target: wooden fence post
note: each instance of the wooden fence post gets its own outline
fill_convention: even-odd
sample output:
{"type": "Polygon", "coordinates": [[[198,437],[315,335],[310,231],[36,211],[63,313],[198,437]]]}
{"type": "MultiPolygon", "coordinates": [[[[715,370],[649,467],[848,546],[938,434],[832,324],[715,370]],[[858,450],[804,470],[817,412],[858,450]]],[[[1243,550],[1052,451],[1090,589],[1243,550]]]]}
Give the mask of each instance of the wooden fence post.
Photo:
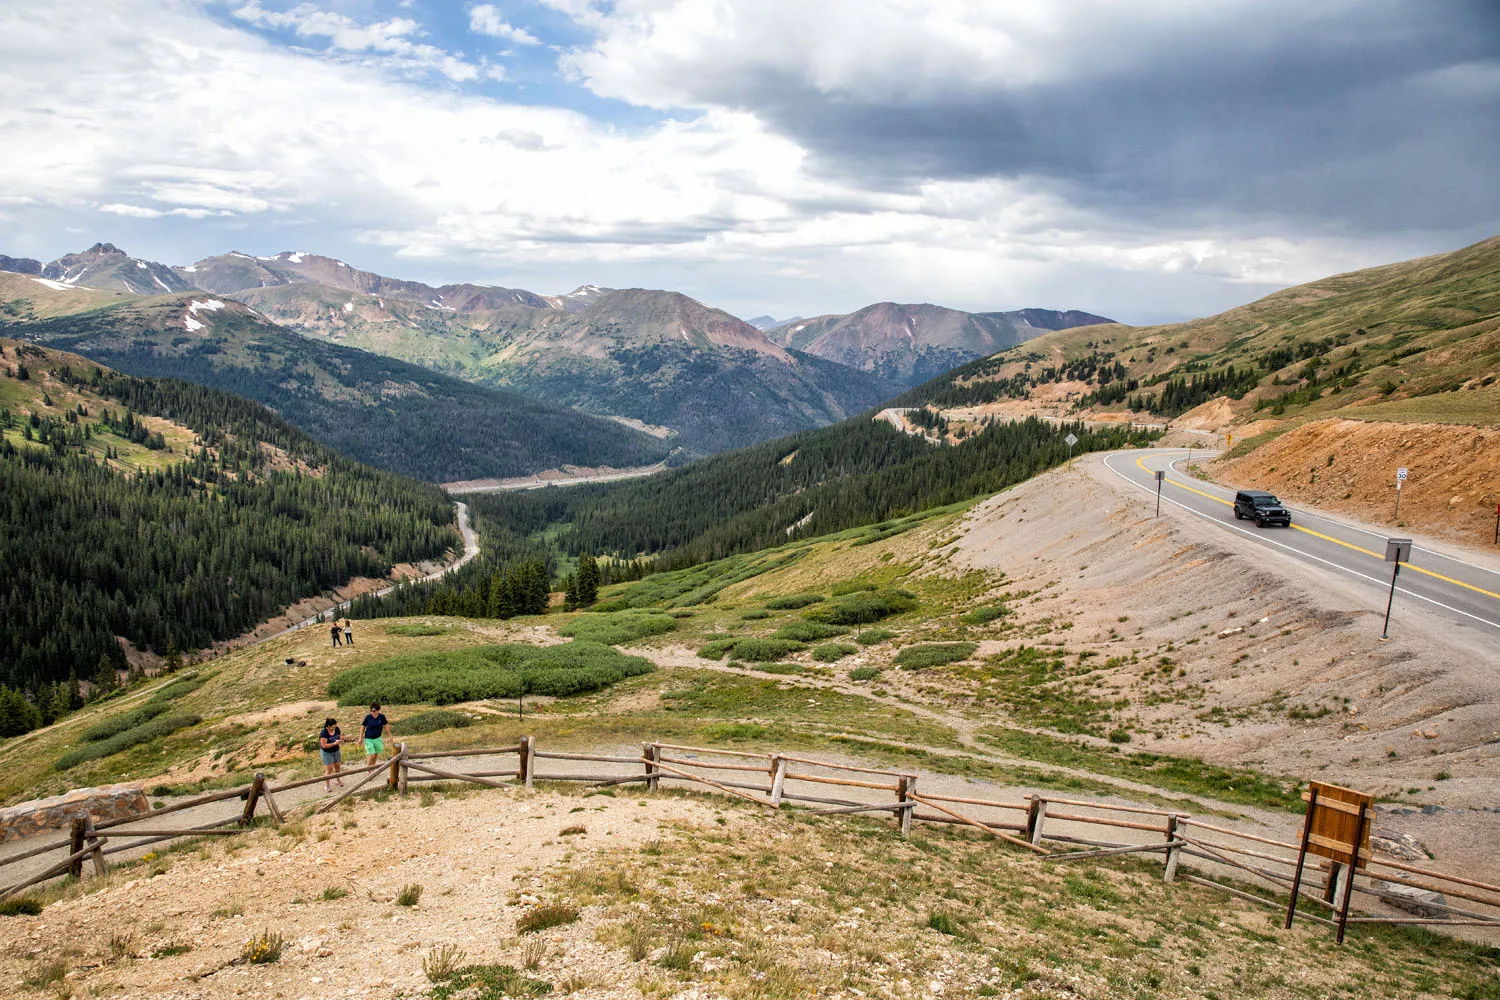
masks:
{"type": "Polygon", "coordinates": [[[658,772],[654,763],[659,755],[659,750],[651,743],[642,743],[642,756],[645,760],[646,787],[647,791],[656,791],[659,786],[658,772]]]}
{"type": "Polygon", "coordinates": [[[1174,845],[1178,838],[1178,814],[1172,813],[1167,817],[1166,832],[1166,839],[1169,845],[1166,852],[1164,872],[1164,882],[1175,882],[1176,871],[1179,863],[1180,847],[1174,845]]]}
{"type": "Polygon", "coordinates": [[[903,838],[909,837],[916,803],[913,797],[918,779],[916,775],[907,775],[899,778],[897,795],[900,808],[898,818],[900,834],[903,838]]]}
{"type": "Polygon", "coordinates": [[[786,760],[778,754],[773,754],[772,762],[770,801],[773,806],[779,807],[783,798],[787,766],[786,760]]]}
{"type": "Polygon", "coordinates": [[[70,851],[72,858],[69,864],[68,875],[78,879],[82,874],[83,857],[81,853],[84,848],[87,813],[73,815],[70,822],[70,851]]]}
{"type": "Polygon", "coordinates": [[[1034,846],[1039,846],[1043,837],[1043,828],[1046,812],[1046,800],[1038,795],[1031,795],[1028,810],[1026,829],[1026,835],[1029,842],[1034,846]]]}
{"type": "Polygon", "coordinates": [[[96,875],[103,877],[107,876],[108,870],[104,857],[101,841],[96,832],[91,816],[85,812],[84,817],[84,835],[92,849],[91,858],[96,875]]]}
{"type": "Polygon", "coordinates": [[[404,796],[407,792],[408,782],[408,767],[405,760],[407,751],[407,747],[405,743],[398,744],[399,751],[397,759],[399,760],[398,769],[397,787],[399,794],[404,796]]]}
{"type": "Polygon", "coordinates": [[[521,738],[520,761],[519,768],[523,786],[531,789],[534,785],[535,753],[535,736],[525,736],[521,738]]]}
{"type": "Polygon", "coordinates": [[[253,819],[256,808],[265,786],[265,778],[263,773],[257,771],[251,786],[246,794],[246,802],[239,820],[239,826],[248,826],[253,819]]]}

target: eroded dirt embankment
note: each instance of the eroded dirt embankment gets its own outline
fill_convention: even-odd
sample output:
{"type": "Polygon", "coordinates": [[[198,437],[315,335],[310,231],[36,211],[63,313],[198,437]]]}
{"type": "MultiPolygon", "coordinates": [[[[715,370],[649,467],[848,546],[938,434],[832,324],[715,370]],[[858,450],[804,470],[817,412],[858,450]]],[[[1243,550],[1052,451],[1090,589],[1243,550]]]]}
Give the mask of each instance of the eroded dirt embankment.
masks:
{"type": "Polygon", "coordinates": [[[1254,545],[1199,519],[1168,514],[1155,519],[1147,495],[1117,480],[1094,455],[1069,469],[1047,474],[976,506],[952,552],[954,565],[1004,571],[1008,590],[1025,598],[1016,607],[1038,643],[1059,643],[1071,656],[1085,652],[1094,671],[1082,677],[1088,697],[1118,705],[1113,718],[1132,723],[1130,747],[1348,784],[1396,797],[1412,787],[1454,805],[1495,805],[1500,706],[1493,680],[1494,641],[1413,610],[1390,642],[1380,643],[1380,613],[1366,588],[1254,545]]]}
{"type": "Polygon", "coordinates": [[[1396,469],[1406,467],[1410,474],[1402,489],[1399,519],[1406,527],[1465,545],[1493,547],[1496,507],[1500,502],[1500,430],[1467,426],[1330,419],[1310,423],[1285,433],[1247,455],[1212,466],[1213,477],[1229,486],[1269,489],[1293,502],[1337,512],[1375,523],[1392,523],[1395,517],[1396,469]]]}

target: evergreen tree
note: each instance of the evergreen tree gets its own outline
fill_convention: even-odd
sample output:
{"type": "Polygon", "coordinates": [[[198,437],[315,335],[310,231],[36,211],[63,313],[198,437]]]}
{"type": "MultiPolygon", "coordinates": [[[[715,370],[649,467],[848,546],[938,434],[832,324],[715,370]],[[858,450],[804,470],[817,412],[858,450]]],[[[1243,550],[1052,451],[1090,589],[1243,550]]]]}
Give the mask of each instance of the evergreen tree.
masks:
{"type": "Polygon", "coordinates": [[[115,667],[109,657],[106,655],[101,657],[96,669],[93,679],[95,698],[99,697],[114,691],[118,686],[118,675],[115,667]]]}
{"type": "Polygon", "coordinates": [[[570,573],[566,579],[564,608],[568,610],[576,609],[579,605],[579,601],[578,582],[576,574],[570,573]]]}
{"type": "Polygon", "coordinates": [[[598,566],[596,561],[592,555],[586,553],[580,556],[577,569],[577,602],[579,606],[591,606],[597,601],[600,577],[598,566]]]}
{"type": "Polygon", "coordinates": [[[180,670],[182,666],[182,659],[174,641],[169,641],[163,665],[163,671],[168,674],[173,674],[180,670]]]}
{"type": "Polygon", "coordinates": [[[78,676],[75,668],[70,668],[67,682],[66,695],[67,711],[75,711],[83,706],[84,701],[78,676]]]}
{"type": "Polygon", "coordinates": [[[6,686],[0,686],[0,738],[9,738],[25,734],[41,725],[41,717],[36,707],[31,704],[22,693],[6,686]]]}

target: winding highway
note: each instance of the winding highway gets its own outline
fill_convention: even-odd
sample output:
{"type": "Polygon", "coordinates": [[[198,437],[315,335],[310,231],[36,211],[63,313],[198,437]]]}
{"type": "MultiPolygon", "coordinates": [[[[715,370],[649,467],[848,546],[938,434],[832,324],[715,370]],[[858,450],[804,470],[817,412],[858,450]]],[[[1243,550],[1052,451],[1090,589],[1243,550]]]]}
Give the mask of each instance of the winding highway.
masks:
{"type": "MultiPolygon", "coordinates": [[[[1167,472],[1161,494],[1163,516],[1183,512],[1215,523],[1257,545],[1272,547],[1306,562],[1366,583],[1373,607],[1383,608],[1389,591],[1392,565],[1385,561],[1386,536],[1306,508],[1284,504],[1292,513],[1292,528],[1256,528],[1252,522],[1236,521],[1233,511],[1234,490],[1189,477],[1180,470],[1188,455],[1183,449],[1147,449],[1108,454],[1102,463],[1109,472],[1155,497],[1157,469],[1167,472]]],[[[1404,605],[1421,605],[1457,626],[1474,628],[1489,636],[1500,639],[1500,573],[1425,547],[1413,545],[1409,563],[1403,564],[1397,583],[1396,614],[1404,605]]],[[[1392,529],[1390,537],[1404,536],[1402,529],[1392,529]]],[[[1198,459],[1212,457],[1198,451],[1198,459]]]]}

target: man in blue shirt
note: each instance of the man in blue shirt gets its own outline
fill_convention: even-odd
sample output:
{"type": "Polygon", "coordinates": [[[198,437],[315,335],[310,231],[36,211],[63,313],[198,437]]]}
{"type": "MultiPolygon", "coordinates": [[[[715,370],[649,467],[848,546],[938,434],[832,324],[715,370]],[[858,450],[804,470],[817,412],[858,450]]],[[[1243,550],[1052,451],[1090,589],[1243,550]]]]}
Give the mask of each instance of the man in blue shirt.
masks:
{"type": "Polygon", "coordinates": [[[375,764],[379,755],[385,752],[384,738],[390,728],[386,717],[381,711],[380,703],[372,703],[367,714],[362,721],[364,751],[367,757],[366,766],[375,764]]]}

